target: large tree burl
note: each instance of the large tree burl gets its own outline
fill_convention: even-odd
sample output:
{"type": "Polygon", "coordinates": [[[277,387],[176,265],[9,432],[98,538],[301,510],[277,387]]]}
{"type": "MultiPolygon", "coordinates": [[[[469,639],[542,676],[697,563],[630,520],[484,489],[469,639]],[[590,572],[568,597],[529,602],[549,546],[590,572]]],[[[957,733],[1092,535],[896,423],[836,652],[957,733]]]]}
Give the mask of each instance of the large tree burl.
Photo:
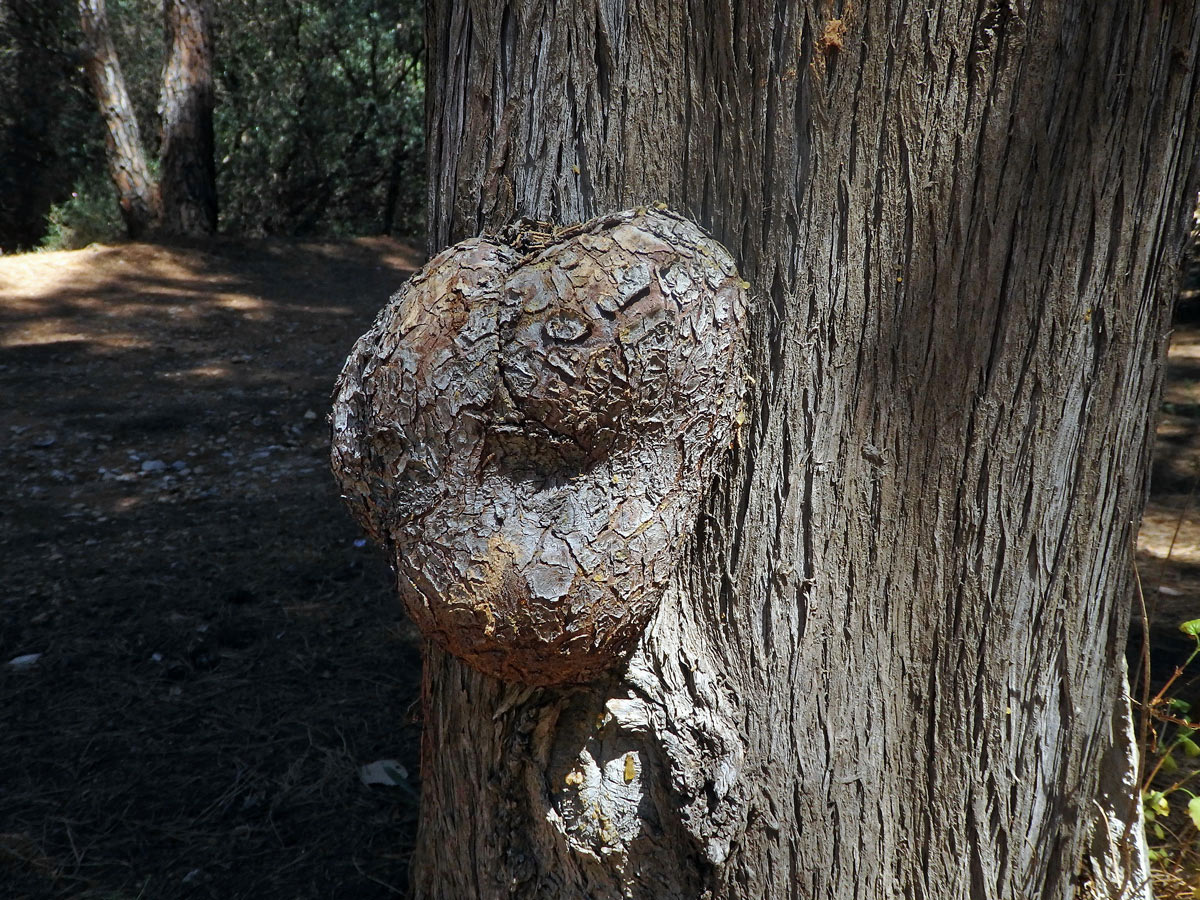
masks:
{"type": "Polygon", "coordinates": [[[539,686],[596,678],[625,657],[653,612],[697,518],[700,502],[733,436],[743,384],[745,287],[727,250],[685,218],[665,210],[638,210],[609,215],[533,240],[519,228],[462,242],[436,256],[397,293],[351,352],[337,386],[333,420],[332,465],[346,499],[361,525],[393,556],[401,597],[423,635],[489,675],[539,686]]]}

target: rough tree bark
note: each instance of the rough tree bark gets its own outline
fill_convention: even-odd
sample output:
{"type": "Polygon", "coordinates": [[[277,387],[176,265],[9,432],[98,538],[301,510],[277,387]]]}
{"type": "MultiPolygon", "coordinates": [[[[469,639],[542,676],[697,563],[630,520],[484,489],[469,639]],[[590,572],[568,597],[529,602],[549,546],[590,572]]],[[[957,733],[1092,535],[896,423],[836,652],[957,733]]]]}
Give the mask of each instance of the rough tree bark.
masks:
{"type": "Polygon", "coordinates": [[[213,74],[213,40],[211,0],[166,0],[163,4],[167,54],[163,72],[160,105],[162,226],[169,233],[192,235],[216,232],[217,206],[213,117],[214,97],[213,74]]]}
{"type": "Polygon", "coordinates": [[[109,26],[104,0],[79,0],[87,74],[107,127],[108,161],[127,231],[134,238],[157,232],[180,235],[213,234],[218,223],[214,157],[211,0],[165,0],[164,25],[168,53],[163,70],[160,104],[160,178],[155,180],[147,165],[137,119],[127,91],[109,26]]]}
{"type": "Polygon", "coordinates": [[[136,116],[129,97],[107,19],[105,0],[79,0],[79,13],[84,42],[85,70],[106,126],[106,147],[109,170],[117,191],[122,218],[131,237],[140,237],[156,227],[161,211],[158,186],[147,165],[136,116]]]}
{"type": "Polygon", "coordinates": [[[482,671],[505,680],[541,685],[586,682],[623,662],[656,608],[692,528],[716,466],[735,435],[743,383],[745,287],[728,253],[691,223],[664,210],[642,210],[601,217],[551,234],[514,226],[503,235],[469,240],[437,256],[397,295],[354,349],[338,382],[331,457],[345,497],[370,534],[393,551],[401,596],[422,633],[482,671]]]}
{"type": "Polygon", "coordinates": [[[1152,410],[1195,176],[1198,15],[1193,3],[855,2],[615,0],[431,2],[429,13],[430,242],[435,249],[523,215],[566,222],[658,200],[689,214],[730,249],[751,289],[749,418],[741,444],[730,450],[669,587],[627,665],[587,687],[535,687],[491,679],[430,643],[424,680],[423,800],[414,892],[424,898],[1066,898],[1075,896],[1091,838],[1129,873],[1133,815],[1122,667],[1133,540],[1144,494],[1152,410]]]}

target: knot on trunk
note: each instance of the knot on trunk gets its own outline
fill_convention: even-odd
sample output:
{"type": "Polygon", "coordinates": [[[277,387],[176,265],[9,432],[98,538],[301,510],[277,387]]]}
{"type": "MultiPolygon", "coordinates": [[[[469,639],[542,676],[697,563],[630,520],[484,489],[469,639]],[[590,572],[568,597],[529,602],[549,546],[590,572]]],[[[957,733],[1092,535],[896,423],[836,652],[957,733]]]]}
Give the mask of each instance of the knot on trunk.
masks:
{"type": "Polygon", "coordinates": [[[394,555],[400,594],[422,634],[489,675],[539,685],[590,680],[624,659],[655,608],[698,515],[699,504],[733,435],[743,381],[744,286],[727,251],[688,220],[666,210],[636,210],[611,215],[545,235],[535,242],[519,228],[462,242],[436,256],[397,293],[352,351],[338,381],[333,418],[332,464],[345,498],[362,526],[394,555]]]}

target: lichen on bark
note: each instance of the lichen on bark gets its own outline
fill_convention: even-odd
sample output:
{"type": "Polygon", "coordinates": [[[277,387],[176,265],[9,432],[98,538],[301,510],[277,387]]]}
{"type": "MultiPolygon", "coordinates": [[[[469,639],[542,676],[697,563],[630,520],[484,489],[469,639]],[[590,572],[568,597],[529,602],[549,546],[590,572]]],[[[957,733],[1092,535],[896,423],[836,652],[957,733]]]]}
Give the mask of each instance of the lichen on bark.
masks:
{"type": "Polygon", "coordinates": [[[397,293],[352,351],[338,382],[333,419],[332,464],[346,500],[363,527],[393,556],[401,597],[424,635],[493,677],[539,685],[591,680],[625,658],[662,597],[721,456],[734,438],[743,383],[745,287],[728,252],[692,222],[663,208],[612,214],[543,235],[519,227],[462,242],[437,255],[397,293]]]}

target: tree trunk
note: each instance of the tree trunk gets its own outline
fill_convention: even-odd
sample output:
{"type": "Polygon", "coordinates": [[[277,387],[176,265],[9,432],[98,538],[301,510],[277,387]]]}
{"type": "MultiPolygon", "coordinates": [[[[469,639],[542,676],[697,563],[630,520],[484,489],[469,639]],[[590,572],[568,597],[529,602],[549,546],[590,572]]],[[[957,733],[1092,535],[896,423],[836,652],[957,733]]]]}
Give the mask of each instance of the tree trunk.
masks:
{"type": "Polygon", "coordinates": [[[121,213],[129,235],[135,239],[154,229],[161,213],[158,187],[147,166],[136,118],[127,90],[109,27],[104,0],[79,0],[79,11],[84,43],[86,73],[107,128],[106,147],[110,173],[117,190],[121,213]]]}
{"type": "MultiPolygon", "coordinates": [[[[626,668],[589,687],[524,687],[491,679],[430,645],[424,677],[423,817],[413,867],[416,896],[430,898],[1068,898],[1076,895],[1095,821],[1136,823],[1121,675],[1132,550],[1142,504],[1165,334],[1195,188],[1198,17],[1192,3],[965,3],[617,0],[431,2],[428,26],[432,249],[524,215],[567,222],[658,200],[692,216],[730,249],[751,286],[749,422],[728,457],[667,591],[626,668]]],[[[1136,828],[1111,831],[1106,846],[1135,844],[1136,828]]]]}
{"type": "Polygon", "coordinates": [[[167,51],[159,110],[161,123],[161,186],[164,229],[170,233],[186,235],[212,234],[217,228],[217,199],[215,175],[213,116],[214,99],[211,0],[165,0],[163,5],[167,51]]]}

